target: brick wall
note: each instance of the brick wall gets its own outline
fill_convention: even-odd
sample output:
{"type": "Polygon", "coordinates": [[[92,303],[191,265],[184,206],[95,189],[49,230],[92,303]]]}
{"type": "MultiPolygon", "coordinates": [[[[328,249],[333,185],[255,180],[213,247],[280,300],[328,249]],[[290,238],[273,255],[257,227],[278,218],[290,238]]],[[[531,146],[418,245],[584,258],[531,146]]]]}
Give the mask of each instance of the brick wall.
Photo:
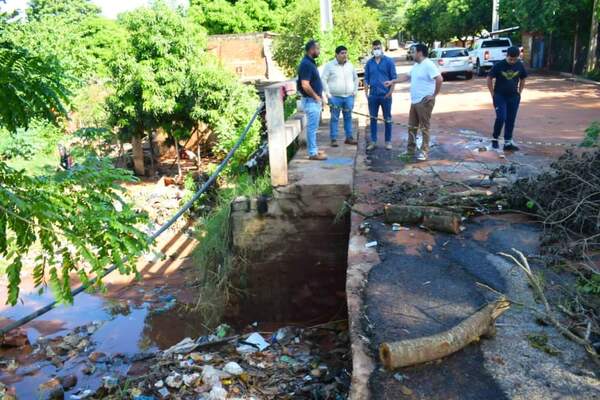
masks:
{"type": "Polygon", "coordinates": [[[264,53],[263,48],[266,33],[258,33],[256,34],[222,35],[215,35],[209,36],[208,43],[208,51],[217,56],[224,66],[239,77],[243,81],[267,79],[267,64],[264,53]]]}

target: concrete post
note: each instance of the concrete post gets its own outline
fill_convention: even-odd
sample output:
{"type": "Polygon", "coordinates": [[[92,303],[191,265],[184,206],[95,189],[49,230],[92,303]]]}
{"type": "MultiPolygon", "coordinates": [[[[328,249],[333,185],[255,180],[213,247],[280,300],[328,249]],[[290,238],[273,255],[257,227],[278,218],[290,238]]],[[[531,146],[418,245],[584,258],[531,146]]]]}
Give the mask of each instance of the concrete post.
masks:
{"type": "Polygon", "coordinates": [[[493,0],[493,6],[492,27],[492,32],[498,31],[499,29],[499,0],[493,0]]]}
{"type": "Polygon", "coordinates": [[[271,177],[271,182],[274,187],[288,185],[287,145],[286,140],[283,100],[281,96],[281,85],[274,85],[269,87],[265,88],[265,95],[266,117],[268,140],[269,158],[271,177]]]}
{"type": "Polygon", "coordinates": [[[332,3],[331,0],[320,0],[320,9],[321,31],[324,32],[332,31],[333,27],[332,3]]]}

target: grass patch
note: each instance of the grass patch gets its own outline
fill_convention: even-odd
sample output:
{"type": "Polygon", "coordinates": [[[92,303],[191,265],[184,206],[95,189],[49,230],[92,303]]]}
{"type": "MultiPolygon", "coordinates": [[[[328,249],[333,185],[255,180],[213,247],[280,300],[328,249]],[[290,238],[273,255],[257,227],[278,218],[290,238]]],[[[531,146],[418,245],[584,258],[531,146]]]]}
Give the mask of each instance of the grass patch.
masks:
{"type": "Polygon", "coordinates": [[[12,134],[5,130],[0,129],[0,159],[12,168],[19,170],[24,170],[29,175],[34,175],[49,174],[55,172],[59,164],[59,158],[57,145],[64,136],[61,129],[47,122],[39,121],[34,121],[28,129],[20,129],[16,134],[12,134]]]}
{"type": "Polygon", "coordinates": [[[230,252],[231,237],[230,220],[231,202],[237,197],[241,196],[254,197],[262,194],[267,195],[271,194],[270,176],[268,172],[254,179],[248,174],[243,174],[221,184],[211,212],[199,218],[196,227],[199,237],[199,244],[193,254],[194,263],[200,268],[199,300],[197,306],[198,311],[204,315],[207,327],[215,326],[219,323],[231,294],[238,290],[231,285],[231,275],[245,263],[243,259],[235,259],[230,252]]]}
{"type": "Polygon", "coordinates": [[[584,139],[580,145],[582,147],[593,147],[599,144],[600,134],[600,122],[594,120],[590,125],[585,131],[585,135],[584,139]]]}

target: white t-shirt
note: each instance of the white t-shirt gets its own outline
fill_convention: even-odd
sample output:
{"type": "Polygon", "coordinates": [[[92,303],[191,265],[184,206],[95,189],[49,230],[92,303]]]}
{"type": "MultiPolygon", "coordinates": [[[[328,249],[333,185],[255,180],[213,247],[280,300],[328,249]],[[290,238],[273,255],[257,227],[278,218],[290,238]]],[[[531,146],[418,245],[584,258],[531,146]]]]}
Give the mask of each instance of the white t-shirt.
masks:
{"type": "Polygon", "coordinates": [[[413,105],[422,101],[424,97],[433,95],[435,92],[435,78],[441,74],[433,62],[428,57],[420,63],[415,63],[409,73],[411,82],[411,101],[413,105]]]}

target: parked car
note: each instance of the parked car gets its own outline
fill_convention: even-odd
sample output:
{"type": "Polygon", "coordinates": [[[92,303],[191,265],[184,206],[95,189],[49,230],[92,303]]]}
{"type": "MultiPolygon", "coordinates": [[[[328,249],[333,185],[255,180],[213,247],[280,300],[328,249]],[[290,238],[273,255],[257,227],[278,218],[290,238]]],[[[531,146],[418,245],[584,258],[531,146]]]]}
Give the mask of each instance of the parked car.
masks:
{"type": "Polygon", "coordinates": [[[483,38],[476,40],[472,48],[469,52],[475,71],[479,76],[482,76],[497,63],[506,58],[507,49],[513,45],[509,38],[483,38]]]}
{"type": "Polygon", "coordinates": [[[473,79],[473,66],[468,52],[466,48],[458,47],[452,47],[450,48],[438,48],[431,51],[429,57],[436,65],[444,77],[453,76],[464,75],[467,80],[473,79]]]}
{"type": "Polygon", "coordinates": [[[414,41],[410,40],[406,42],[405,41],[404,48],[405,50],[409,50],[410,47],[414,44],[415,44],[414,41]]]}

